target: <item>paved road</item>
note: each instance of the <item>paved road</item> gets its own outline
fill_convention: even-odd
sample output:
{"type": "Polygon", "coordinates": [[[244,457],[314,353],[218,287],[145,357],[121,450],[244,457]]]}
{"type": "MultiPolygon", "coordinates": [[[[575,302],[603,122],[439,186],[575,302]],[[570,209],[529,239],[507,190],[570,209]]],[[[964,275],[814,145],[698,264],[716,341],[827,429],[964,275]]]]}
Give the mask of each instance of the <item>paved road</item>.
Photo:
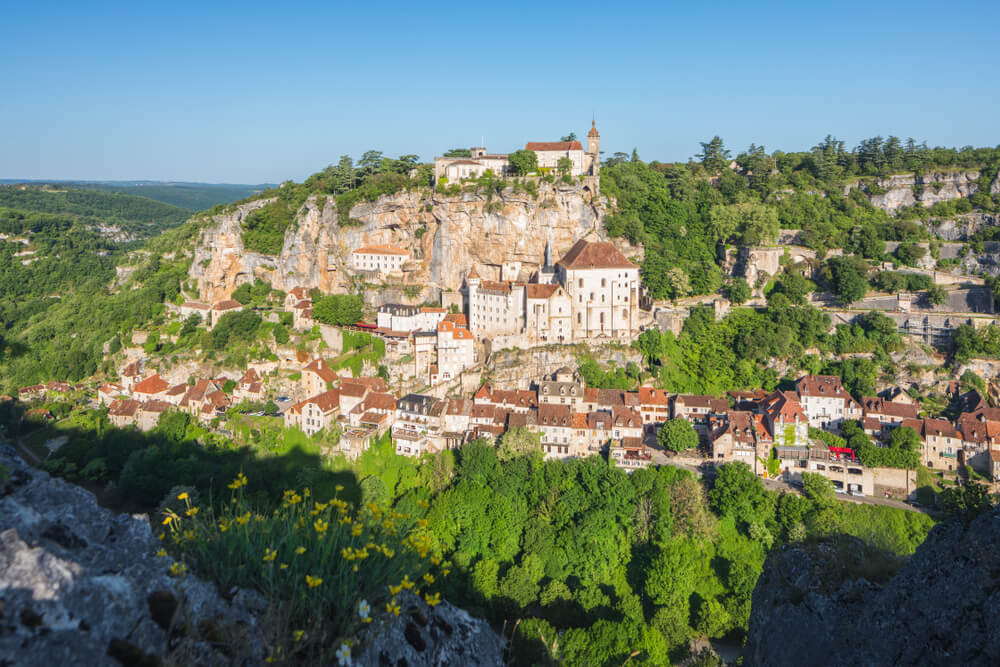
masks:
{"type": "MultiPolygon", "coordinates": [[[[853,496],[846,494],[836,494],[837,500],[862,504],[880,505],[915,512],[927,514],[932,516],[936,514],[933,510],[922,507],[915,507],[902,501],[876,496],[853,496]]],[[[652,460],[655,465],[669,465],[690,471],[698,477],[711,476],[715,474],[714,468],[705,469],[667,454],[661,450],[651,447],[652,460]]],[[[782,491],[801,494],[800,489],[782,480],[772,479],[761,479],[766,488],[776,491],[782,491]]]]}

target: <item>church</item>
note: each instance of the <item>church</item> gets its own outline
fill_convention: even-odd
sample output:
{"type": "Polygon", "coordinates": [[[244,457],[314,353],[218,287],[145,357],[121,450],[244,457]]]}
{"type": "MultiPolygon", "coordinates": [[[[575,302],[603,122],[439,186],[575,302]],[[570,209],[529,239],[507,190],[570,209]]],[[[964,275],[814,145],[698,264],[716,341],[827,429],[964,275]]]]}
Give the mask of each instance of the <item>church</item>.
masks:
{"type": "MultiPolygon", "coordinates": [[[[596,128],[596,122],[592,120],[592,127],[588,133],[586,152],[579,141],[527,142],[524,149],[536,153],[539,171],[556,171],[560,159],[568,158],[571,164],[570,176],[598,176],[600,165],[600,136],[596,128]]],[[[471,147],[469,157],[435,157],[434,174],[435,182],[439,182],[443,178],[450,182],[456,182],[466,178],[478,178],[487,171],[491,171],[498,176],[509,176],[513,175],[507,154],[489,154],[485,147],[471,147]]]]}
{"type": "Polygon", "coordinates": [[[508,343],[525,345],[603,339],[629,339],[638,333],[640,287],[638,266],[629,261],[612,242],[583,239],[578,241],[554,267],[551,263],[551,246],[547,246],[545,264],[530,283],[503,280],[483,280],[474,268],[465,280],[470,330],[477,336],[494,339],[509,338],[508,343]]]}

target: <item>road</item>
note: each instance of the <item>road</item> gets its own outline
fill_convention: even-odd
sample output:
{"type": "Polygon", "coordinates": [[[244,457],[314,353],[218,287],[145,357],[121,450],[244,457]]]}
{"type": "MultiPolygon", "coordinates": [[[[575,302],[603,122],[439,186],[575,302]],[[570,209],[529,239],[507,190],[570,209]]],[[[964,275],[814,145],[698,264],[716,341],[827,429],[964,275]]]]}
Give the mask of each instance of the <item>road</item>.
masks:
{"type": "MultiPolygon", "coordinates": [[[[853,496],[845,494],[836,494],[836,498],[841,501],[861,504],[880,505],[908,511],[922,513],[933,516],[937,513],[932,510],[924,507],[915,507],[907,503],[893,499],[876,496],[853,496]]],[[[666,454],[662,450],[649,446],[653,463],[657,465],[668,465],[681,468],[690,471],[698,477],[714,476],[714,468],[703,469],[699,466],[666,454]]],[[[776,491],[781,491],[801,494],[800,489],[782,480],[772,479],[762,479],[765,488],[776,491]]]]}

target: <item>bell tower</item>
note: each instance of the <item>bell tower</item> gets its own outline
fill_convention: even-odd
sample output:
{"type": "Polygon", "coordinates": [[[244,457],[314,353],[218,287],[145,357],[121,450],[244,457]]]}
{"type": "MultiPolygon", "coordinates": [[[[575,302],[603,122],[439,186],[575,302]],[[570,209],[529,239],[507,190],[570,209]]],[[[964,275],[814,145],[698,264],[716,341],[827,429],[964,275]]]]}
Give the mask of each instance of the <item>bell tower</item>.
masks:
{"type": "Polygon", "coordinates": [[[592,127],[588,134],[587,144],[588,146],[587,152],[591,157],[591,164],[590,175],[597,176],[599,172],[600,164],[600,152],[599,148],[600,140],[600,136],[596,128],[596,121],[592,119],[592,127]]]}

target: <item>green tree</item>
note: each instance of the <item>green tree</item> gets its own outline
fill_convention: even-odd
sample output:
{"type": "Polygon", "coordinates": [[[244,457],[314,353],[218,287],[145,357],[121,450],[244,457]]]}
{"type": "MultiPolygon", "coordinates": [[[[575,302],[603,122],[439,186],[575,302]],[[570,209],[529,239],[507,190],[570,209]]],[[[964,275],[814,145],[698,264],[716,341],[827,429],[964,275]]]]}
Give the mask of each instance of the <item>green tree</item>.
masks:
{"type": "Polygon", "coordinates": [[[250,304],[251,298],[251,287],[250,283],[244,283],[237,287],[234,291],[231,296],[235,300],[244,305],[250,304]]]}
{"type": "Polygon", "coordinates": [[[729,300],[736,304],[741,304],[747,301],[751,296],[751,290],[745,279],[737,278],[730,282],[727,290],[729,300]]]}
{"type": "Polygon", "coordinates": [[[717,135],[707,142],[701,142],[702,152],[696,155],[703,165],[709,172],[714,174],[719,172],[728,167],[730,161],[731,155],[730,151],[725,148],[723,140],[717,135]]]}
{"type": "Polygon", "coordinates": [[[510,166],[516,175],[525,175],[537,171],[538,165],[536,153],[525,149],[520,149],[508,155],[508,159],[510,166]]]}
{"type": "Polygon", "coordinates": [[[697,448],[699,441],[698,435],[689,421],[683,418],[677,418],[665,421],[657,433],[658,443],[665,449],[676,452],[688,450],[697,448]]]}
{"type": "Polygon", "coordinates": [[[566,176],[570,175],[572,168],[572,162],[570,158],[563,156],[558,159],[557,164],[557,170],[561,175],[566,176]]]}
{"type": "Polygon", "coordinates": [[[928,303],[934,306],[946,304],[948,298],[948,292],[942,285],[933,284],[926,290],[926,298],[928,303]]]}
{"type": "Polygon", "coordinates": [[[497,456],[500,461],[506,461],[519,456],[541,452],[540,433],[521,427],[515,427],[508,430],[500,437],[497,449],[497,456]]]}
{"type": "Polygon", "coordinates": [[[363,298],[359,295],[325,295],[313,300],[313,319],[326,324],[338,326],[357,324],[363,318],[363,298]]]}
{"type": "Polygon", "coordinates": [[[818,508],[832,508],[835,504],[835,496],[833,486],[829,479],[817,473],[811,473],[805,472],[802,475],[803,487],[803,494],[808,499],[818,508]]]}

